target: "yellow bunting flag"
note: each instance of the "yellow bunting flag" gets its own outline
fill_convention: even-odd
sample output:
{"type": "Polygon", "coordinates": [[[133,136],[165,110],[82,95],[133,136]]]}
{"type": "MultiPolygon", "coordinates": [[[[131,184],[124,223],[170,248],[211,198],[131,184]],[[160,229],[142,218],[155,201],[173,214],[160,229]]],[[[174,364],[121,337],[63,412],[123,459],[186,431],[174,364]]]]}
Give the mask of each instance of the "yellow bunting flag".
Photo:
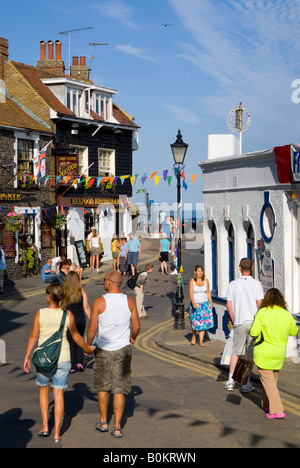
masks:
{"type": "Polygon", "coordinates": [[[199,176],[197,175],[192,175],[191,178],[192,183],[194,183],[195,179],[199,176]]]}
{"type": "Polygon", "coordinates": [[[133,176],[134,177],[130,177],[131,184],[132,186],[135,180],[135,177],[133,176]]]}
{"type": "Polygon", "coordinates": [[[156,187],[158,185],[160,178],[160,176],[156,176],[155,179],[156,187]]]}

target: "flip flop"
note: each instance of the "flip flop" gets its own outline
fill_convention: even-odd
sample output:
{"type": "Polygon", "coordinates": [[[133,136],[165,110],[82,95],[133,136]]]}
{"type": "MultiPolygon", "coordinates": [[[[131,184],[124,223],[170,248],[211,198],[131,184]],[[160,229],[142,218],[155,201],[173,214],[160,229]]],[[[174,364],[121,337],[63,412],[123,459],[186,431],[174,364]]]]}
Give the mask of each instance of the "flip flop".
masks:
{"type": "Polygon", "coordinates": [[[103,421],[105,422],[100,422],[96,424],[96,430],[100,431],[101,432],[107,432],[109,431],[108,426],[108,425],[107,421],[103,421]],[[108,427],[103,427],[103,426],[107,426],[108,427]]]}
{"type": "Polygon", "coordinates": [[[49,437],[49,432],[39,432],[37,435],[40,437],[49,437]]]}
{"type": "Polygon", "coordinates": [[[111,433],[111,436],[112,434],[115,438],[119,438],[123,437],[123,434],[121,428],[117,427],[116,428],[115,427],[111,433]]]}

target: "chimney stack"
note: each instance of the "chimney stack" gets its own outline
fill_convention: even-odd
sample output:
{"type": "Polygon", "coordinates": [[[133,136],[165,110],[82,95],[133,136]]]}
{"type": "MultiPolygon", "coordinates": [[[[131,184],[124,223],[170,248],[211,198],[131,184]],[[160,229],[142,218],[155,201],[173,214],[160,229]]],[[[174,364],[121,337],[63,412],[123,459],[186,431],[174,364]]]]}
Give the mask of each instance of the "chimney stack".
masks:
{"type": "Polygon", "coordinates": [[[74,56],[72,60],[72,65],[70,68],[70,75],[74,77],[82,78],[85,81],[89,80],[89,76],[90,72],[89,68],[86,64],[86,57],[82,56],[80,58],[80,62],[78,61],[78,57],[74,56]]]}
{"type": "Polygon", "coordinates": [[[63,61],[61,57],[61,43],[58,39],[55,43],[55,51],[56,57],[54,57],[54,45],[53,41],[49,40],[46,45],[45,41],[40,41],[40,59],[37,64],[37,66],[40,70],[53,73],[60,75],[65,73],[65,66],[63,61]],[[48,45],[48,57],[47,59],[46,49],[48,45]]]}
{"type": "Polygon", "coordinates": [[[4,82],[4,70],[5,64],[8,60],[9,54],[8,49],[9,47],[8,40],[1,37],[0,38],[0,80],[3,80],[4,82]]]}

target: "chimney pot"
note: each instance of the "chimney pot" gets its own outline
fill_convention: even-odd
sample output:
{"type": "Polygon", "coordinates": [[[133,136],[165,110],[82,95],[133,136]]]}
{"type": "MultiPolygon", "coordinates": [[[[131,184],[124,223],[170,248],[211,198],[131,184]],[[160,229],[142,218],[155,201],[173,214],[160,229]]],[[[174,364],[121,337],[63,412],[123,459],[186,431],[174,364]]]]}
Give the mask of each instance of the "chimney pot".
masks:
{"type": "Polygon", "coordinates": [[[73,61],[72,65],[74,66],[79,65],[78,57],[77,56],[73,56],[73,61]]]}
{"type": "Polygon", "coordinates": [[[87,57],[83,56],[81,57],[80,58],[80,65],[85,66],[86,66],[86,58],[87,57]]]}
{"type": "Polygon", "coordinates": [[[48,60],[54,60],[54,54],[53,41],[49,40],[48,43],[48,60]]]}
{"type": "Polygon", "coordinates": [[[46,45],[45,41],[40,41],[40,60],[46,60],[46,45]]]}
{"type": "Polygon", "coordinates": [[[57,40],[55,43],[56,47],[56,60],[61,60],[61,41],[57,40]]]}

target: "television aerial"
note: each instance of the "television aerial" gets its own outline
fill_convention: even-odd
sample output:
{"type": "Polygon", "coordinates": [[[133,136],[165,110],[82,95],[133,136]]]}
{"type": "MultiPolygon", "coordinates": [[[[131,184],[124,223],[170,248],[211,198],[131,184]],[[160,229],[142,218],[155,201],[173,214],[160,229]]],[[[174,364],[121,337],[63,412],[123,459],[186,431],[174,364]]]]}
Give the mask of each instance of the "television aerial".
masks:
{"type": "Polygon", "coordinates": [[[59,37],[61,35],[68,35],[69,37],[69,69],[68,69],[70,72],[71,62],[71,35],[77,32],[85,30],[93,29],[93,27],[83,27],[85,28],[81,28],[67,31],[61,32],[58,33],[59,37]]]}

